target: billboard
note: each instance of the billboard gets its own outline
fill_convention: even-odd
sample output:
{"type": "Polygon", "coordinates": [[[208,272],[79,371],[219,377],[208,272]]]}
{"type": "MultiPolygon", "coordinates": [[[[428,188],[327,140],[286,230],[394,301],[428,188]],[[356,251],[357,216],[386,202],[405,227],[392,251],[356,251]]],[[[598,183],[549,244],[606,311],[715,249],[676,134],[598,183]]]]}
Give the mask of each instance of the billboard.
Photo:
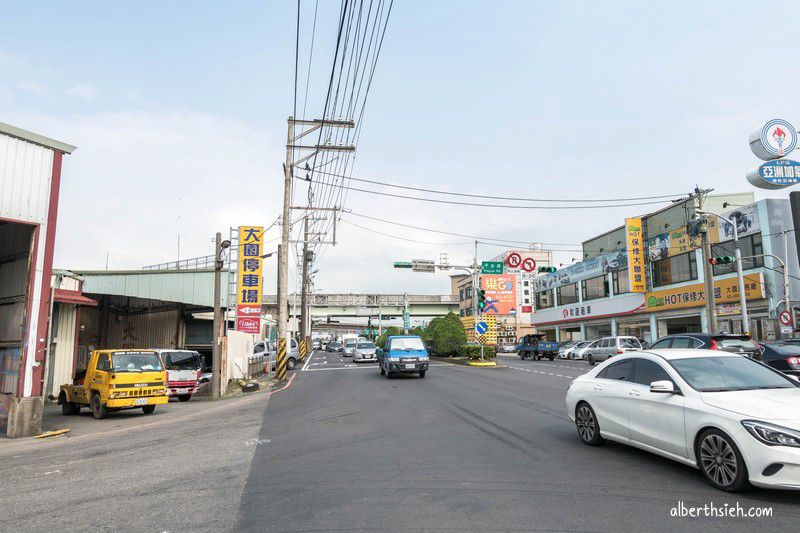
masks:
{"type": "Polygon", "coordinates": [[[644,266],[645,262],[645,253],[644,248],[642,218],[627,218],[625,226],[626,230],[627,247],[629,271],[629,283],[631,292],[642,293],[647,292],[644,266]]]}
{"type": "MultiPolygon", "coordinates": [[[[646,296],[646,311],[650,312],[703,306],[706,304],[705,287],[703,283],[650,292],[646,296]]],[[[738,283],[738,278],[734,276],[722,279],[715,279],[714,284],[715,300],[719,303],[728,303],[740,301],[738,283]]],[[[759,273],[744,276],[745,282],[745,295],[747,300],[759,300],[765,298],[763,274],[759,273]]]]}
{"type": "Polygon", "coordinates": [[[537,277],[534,281],[534,287],[537,292],[577,282],[583,280],[624,269],[628,267],[627,253],[623,251],[615,251],[582,261],[560,269],[556,272],[537,277]]]}
{"type": "Polygon", "coordinates": [[[238,256],[237,301],[236,329],[244,333],[259,334],[261,329],[261,312],[263,285],[263,256],[264,228],[259,226],[239,226],[238,256]]]}
{"type": "Polygon", "coordinates": [[[516,314],[516,307],[517,303],[516,292],[516,275],[505,274],[503,275],[483,275],[481,278],[481,287],[486,293],[486,306],[483,312],[485,314],[506,315],[516,314]]]}

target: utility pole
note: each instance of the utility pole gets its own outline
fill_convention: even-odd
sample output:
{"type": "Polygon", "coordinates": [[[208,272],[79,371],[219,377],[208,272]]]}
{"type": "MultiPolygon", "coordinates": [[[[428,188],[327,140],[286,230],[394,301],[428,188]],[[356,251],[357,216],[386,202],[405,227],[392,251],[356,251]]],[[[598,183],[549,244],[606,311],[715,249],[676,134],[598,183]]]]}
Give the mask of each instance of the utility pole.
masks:
{"type": "MultiPolygon", "coordinates": [[[[286,379],[285,359],[288,340],[288,262],[291,227],[291,196],[294,167],[307,161],[321,151],[353,152],[355,147],[324,144],[308,145],[299,145],[295,143],[303,137],[326,126],[352,128],[356,126],[352,120],[348,121],[326,120],[297,120],[293,117],[289,117],[287,121],[287,132],[286,159],[283,166],[284,174],[284,191],[283,202],[281,244],[279,256],[279,270],[278,280],[279,306],[277,330],[278,343],[277,356],[277,378],[282,381],[286,379]],[[311,153],[295,161],[294,156],[294,150],[311,150],[311,153]],[[294,130],[298,126],[307,128],[296,136],[294,130]]],[[[313,171],[306,164],[306,169],[313,171]]],[[[320,140],[322,140],[322,135],[320,130],[320,140]]],[[[335,208],[328,209],[335,212],[335,208]]]]}
{"type": "Polygon", "coordinates": [[[404,309],[403,314],[403,318],[404,334],[408,334],[410,322],[408,295],[406,292],[403,296],[404,300],[403,309],[404,309]]]}
{"type": "MultiPolygon", "coordinates": [[[[308,347],[309,336],[308,331],[309,320],[308,311],[308,293],[309,277],[308,273],[309,261],[308,236],[309,222],[309,216],[308,212],[304,218],[304,232],[302,258],[302,273],[301,296],[301,313],[300,334],[306,343],[306,350],[308,347]]],[[[312,201],[309,196],[309,207],[312,201]]],[[[301,354],[301,360],[305,355],[301,354]]]]}
{"type": "Polygon", "coordinates": [[[221,333],[223,318],[221,304],[221,271],[223,266],[222,251],[230,246],[230,240],[222,241],[221,233],[217,232],[215,239],[214,287],[214,302],[212,344],[212,399],[217,400],[220,398],[221,390],[221,333]]]}
{"type": "MultiPolygon", "coordinates": [[[[711,246],[708,236],[706,222],[706,231],[699,232],[701,236],[702,251],[704,271],[706,298],[707,324],[707,329],[709,334],[713,335],[717,333],[716,303],[714,290],[713,267],[709,261],[712,257],[711,246]]],[[[695,190],[695,194],[697,198],[698,210],[702,212],[704,205],[705,196],[710,191],[706,190],[700,190],[698,186],[695,190]]]]}

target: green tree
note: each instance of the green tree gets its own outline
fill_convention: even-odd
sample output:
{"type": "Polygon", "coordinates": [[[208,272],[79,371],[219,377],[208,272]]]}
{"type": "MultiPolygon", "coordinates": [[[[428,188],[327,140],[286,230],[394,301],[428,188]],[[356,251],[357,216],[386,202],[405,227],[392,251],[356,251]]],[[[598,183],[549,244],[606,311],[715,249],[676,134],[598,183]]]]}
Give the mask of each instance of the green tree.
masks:
{"type": "Polygon", "coordinates": [[[438,317],[432,320],[429,325],[426,332],[430,340],[432,351],[434,355],[447,356],[457,355],[462,352],[467,343],[467,337],[462,323],[458,316],[452,312],[442,317],[438,317]]]}
{"type": "Polygon", "coordinates": [[[391,336],[402,335],[404,331],[400,328],[395,326],[391,326],[386,328],[376,341],[376,346],[380,347],[384,346],[387,338],[391,336]]]}

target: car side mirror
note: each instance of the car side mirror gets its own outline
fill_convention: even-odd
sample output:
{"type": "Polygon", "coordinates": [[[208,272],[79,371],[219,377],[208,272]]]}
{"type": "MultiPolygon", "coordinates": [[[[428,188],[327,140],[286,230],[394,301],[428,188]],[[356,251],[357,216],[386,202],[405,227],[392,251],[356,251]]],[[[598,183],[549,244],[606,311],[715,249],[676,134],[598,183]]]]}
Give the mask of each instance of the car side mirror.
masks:
{"type": "Polygon", "coordinates": [[[796,375],[788,374],[786,374],[788,377],[798,382],[800,382],[800,377],[796,375]]]}
{"type": "Polygon", "coordinates": [[[676,392],[675,386],[673,382],[668,380],[661,380],[659,381],[655,381],[650,384],[650,392],[654,393],[658,393],[675,394],[676,392]]]}

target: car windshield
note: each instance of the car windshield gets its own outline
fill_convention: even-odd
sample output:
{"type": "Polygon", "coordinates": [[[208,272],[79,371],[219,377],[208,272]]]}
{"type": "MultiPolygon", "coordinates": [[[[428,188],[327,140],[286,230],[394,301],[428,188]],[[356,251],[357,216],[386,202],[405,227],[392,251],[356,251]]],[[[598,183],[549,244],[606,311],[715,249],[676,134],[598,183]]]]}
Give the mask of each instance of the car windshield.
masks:
{"type": "Polygon", "coordinates": [[[774,344],[768,345],[777,352],[782,355],[789,356],[795,356],[800,355],[800,345],[794,344],[778,343],[780,344],[774,344]]]}
{"type": "Polygon", "coordinates": [[[375,345],[373,343],[369,342],[365,343],[359,343],[357,346],[358,349],[374,349],[375,347],[375,345]]]}
{"type": "Polygon", "coordinates": [[[200,355],[196,352],[183,352],[178,351],[174,352],[165,352],[162,354],[164,365],[167,370],[196,370],[202,367],[200,355]]]}
{"type": "Polygon", "coordinates": [[[692,388],[701,392],[714,392],[782,388],[792,388],[796,386],[789,379],[757,362],[745,357],[737,356],[735,357],[702,357],[671,360],[670,364],[692,388]]]}
{"type": "Polygon", "coordinates": [[[743,348],[748,350],[752,350],[757,348],[756,344],[752,339],[744,338],[722,338],[720,339],[715,339],[718,345],[723,348],[743,348]]]}
{"type": "Polygon", "coordinates": [[[112,369],[116,372],[141,372],[162,371],[163,369],[159,356],[154,352],[117,352],[112,355],[112,369]]]}
{"type": "Polygon", "coordinates": [[[334,342],[336,341],[329,343],[329,346],[332,347],[336,347],[341,346],[341,343],[339,342],[334,342]]]}
{"type": "Polygon", "coordinates": [[[391,340],[391,350],[424,350],[425,348],[423,343],[421,339],[417,337],[404,338],[395,338],[391,340]]]}
{"type": "Polygon", "coordinates": [[[352,346],[357,344],[357,341],[355,340],[347,340],[349,341],[345,341],[345,346],[352,346]]]}

